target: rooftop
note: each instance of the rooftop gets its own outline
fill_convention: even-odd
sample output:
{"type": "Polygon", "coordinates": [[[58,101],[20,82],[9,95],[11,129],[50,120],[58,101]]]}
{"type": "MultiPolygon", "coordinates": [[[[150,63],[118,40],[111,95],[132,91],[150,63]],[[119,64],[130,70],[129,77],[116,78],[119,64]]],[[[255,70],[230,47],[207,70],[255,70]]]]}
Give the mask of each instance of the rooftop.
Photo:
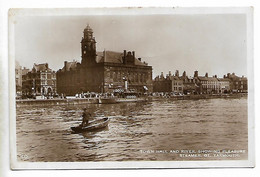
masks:
{"type": "Polygon", "coordinates": [[[48,63],[38,64],[34,63],[34,65],[32,71],[35,72],[52,71],[51,70],[48,66],[48,63]]]}
{"type": "MultiPolygon", "coordinates": [[[[97,56],[96,59],[97,63],[117,63],[122,64],[123,62],[122,58],[124,55],[124,54],[120,52],[110,51],[105,51],[103,52],[97,52],[97,56]]],[[[139,60],[135,58],[135,65],[143,66],[147,66],[147,63],[142,62],[139,60]]]]}
{"type": "Polygon", "coordinates": [[[77,61],[74,61],[70,62],[66,62],[65,61],[64,66],[61,70],[63,71],[67,70],[65,71],[75,70],[77,66],[78,62],[77,61]]]}
{"type": "Polygon", "coordinates": [[[218,81],[218,79],[214,77],[210,77],[200,76],[197,78],[202,81],[218,81]]]}

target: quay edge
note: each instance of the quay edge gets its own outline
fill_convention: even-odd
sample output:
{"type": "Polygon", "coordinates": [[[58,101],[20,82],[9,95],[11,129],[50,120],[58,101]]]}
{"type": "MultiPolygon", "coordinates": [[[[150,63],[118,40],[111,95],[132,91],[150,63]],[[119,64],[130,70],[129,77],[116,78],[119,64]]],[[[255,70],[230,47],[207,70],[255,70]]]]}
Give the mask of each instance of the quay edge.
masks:
{"type": "MultiPolygon", "coordinates": [[[[37,105],[35,106],[54,105],[68,105],[87,104],[99,104],[99,98],[72,98],[68,99],[36,99],[20,100],[16,100],[16,105],[17,107],[30,106],[37,105]]],[[[117,98],[116,103],[131,102],[143,102],[156,101],[168,99],[173,100],[192,100],[205,99],[224,98],[238,98],[247,96],[246,92],[243,94],[235,94],[215,95],[186,95],[182,96],[166,97],[157,97],[153,96],[149,97],[144,97],[132,99],[124,98],[117,98]]]]}

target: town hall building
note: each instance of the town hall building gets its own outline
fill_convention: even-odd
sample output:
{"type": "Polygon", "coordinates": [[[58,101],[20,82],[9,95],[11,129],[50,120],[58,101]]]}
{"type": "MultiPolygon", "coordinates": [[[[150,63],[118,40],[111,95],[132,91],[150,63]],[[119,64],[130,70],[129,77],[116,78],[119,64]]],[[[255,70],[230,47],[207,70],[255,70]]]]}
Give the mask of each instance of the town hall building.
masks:
{"type": "Polygon", "coordinates": [[[63,68],[57,71],[57,92],[60,94],[73,95],[84,92],[111,93],[117,90],[126,90],[124,89],[134,90],[140,93],[149,92],[153,92],[152,79],[152,66],[148,66],[147,63],[142,61],[141,58],[136,58],[134,51],[128,51],[128,53],[125,49],[122,53],[118,52],[110,51],[96,52],[96,41],[93,35],[93,31],[88,24],[84,31],[84,35],[81,41],[81,54],[82,58],[81,63],[76,61],[69,62],[65,61],[63,68]]]}

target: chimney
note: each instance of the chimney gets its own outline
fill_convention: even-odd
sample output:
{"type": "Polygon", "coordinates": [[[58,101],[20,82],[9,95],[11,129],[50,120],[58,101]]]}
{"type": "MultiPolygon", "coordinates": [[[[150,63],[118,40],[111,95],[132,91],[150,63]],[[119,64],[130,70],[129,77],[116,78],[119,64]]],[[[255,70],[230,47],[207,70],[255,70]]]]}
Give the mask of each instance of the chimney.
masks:
{"type": "Polygon", "coordinates": [[[176,69],[175,76],[179,77],[179,71],[177,70],[176,69]]]}
{"type": "Polygon", "coordinates": [[[194,77],[198,77],[198,71],[195,71],[194,73],[194,77]]]}
{"type": "Polygon", "coordinates": [[[206,72],[205,77],[208,77],[208,73],[207,74],[206,72]]]}
{"type": "Polygon", "coordinates": [[[64,66],[66,72],[67,70],[67,61],[64,61],[64,66]]]}
{"type": "Polygon", "coordinates": [[[106,62],[106,53],[105,48],[103,52],[104,62],[106,62]]]}
{"type": "Polygon", "coordinates": [[[139,61],[141,61],[141,58],[138,58],[139,61]]]}
{"type": "Polygon", "coordinates": [[[126,64],[126,50],[124,50],[123,61],[124,64],[126,64]]]}
{"type": "Polygon", "coordinates": [[[45,64],[45,65],[48,70],[48,63],[45,64]]]}
{"type": "Polygon", "coordinates": [[[133,58],[135,59],[135,51],[132,51],[133,58]]]}
{"type": "Polygon", "coordinates": [[[227,78],[230,78],[230,73],[228,73],[227,76],[227,78]]]}
{"type": "Polygon", "coordinates": [[[223,78],[226,78],[226,75],[224,75],[223,78]]]}
{"type": "Polygon", "coordinates": [[[169,76],[171,76],[171,71],[169,71],[169,76]]]}
{"type": "Polygon", "coordinates": [[[217,78],[217,75],[215,75],[215,78],[217,78]]]}
{"type": "Polygon", "coordinates": [[[164,78],[163,72],[161,72],[160,78],[164,78]]]}
{"type": "Polygon", "coordinates": [[[186,71],[184,71],[182,76],[185,77],[186,77],[186,71]]]}

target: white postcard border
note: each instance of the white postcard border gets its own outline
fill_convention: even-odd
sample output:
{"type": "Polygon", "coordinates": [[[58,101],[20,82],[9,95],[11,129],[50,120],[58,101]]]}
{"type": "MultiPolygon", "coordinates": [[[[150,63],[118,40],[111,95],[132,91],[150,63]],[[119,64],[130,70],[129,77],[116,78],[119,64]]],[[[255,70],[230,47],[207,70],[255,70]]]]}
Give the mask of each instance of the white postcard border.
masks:
{"type": "Polygon", "coordinates": [[[178,8],[174,7],[170,8],[135,8],[105,8],[73,9],[10,9],[9,12],[9,70],[9,100],[10,130],[10,146],[11,168],[15,170],[26,169],[125,169],[148,168],[204,168],[227,167],[255,167],[255,153],[254,132],[255,124],[254,116],[255,112],[254,107],[254,85],[253,42],[253,7],[239,7],[231,8],[233,7],[210,8],[178,8]],[[247,14],[247,62],[248,86],[249,90],[248,99],[248,160],[239,160],[235,161],[231,160],[215,161],[140,161],[118,162],[109,161],[99,162],[21,162],[17,161],[16,144],[16,120],[15,97],[15,75],[14,71],[15,65],[15,46],[14,48],[15,41],[14,28],[15,18],[18,16],[72,16],[95,15],[133,15],[178,14],[241,14],[247,14]]]}

